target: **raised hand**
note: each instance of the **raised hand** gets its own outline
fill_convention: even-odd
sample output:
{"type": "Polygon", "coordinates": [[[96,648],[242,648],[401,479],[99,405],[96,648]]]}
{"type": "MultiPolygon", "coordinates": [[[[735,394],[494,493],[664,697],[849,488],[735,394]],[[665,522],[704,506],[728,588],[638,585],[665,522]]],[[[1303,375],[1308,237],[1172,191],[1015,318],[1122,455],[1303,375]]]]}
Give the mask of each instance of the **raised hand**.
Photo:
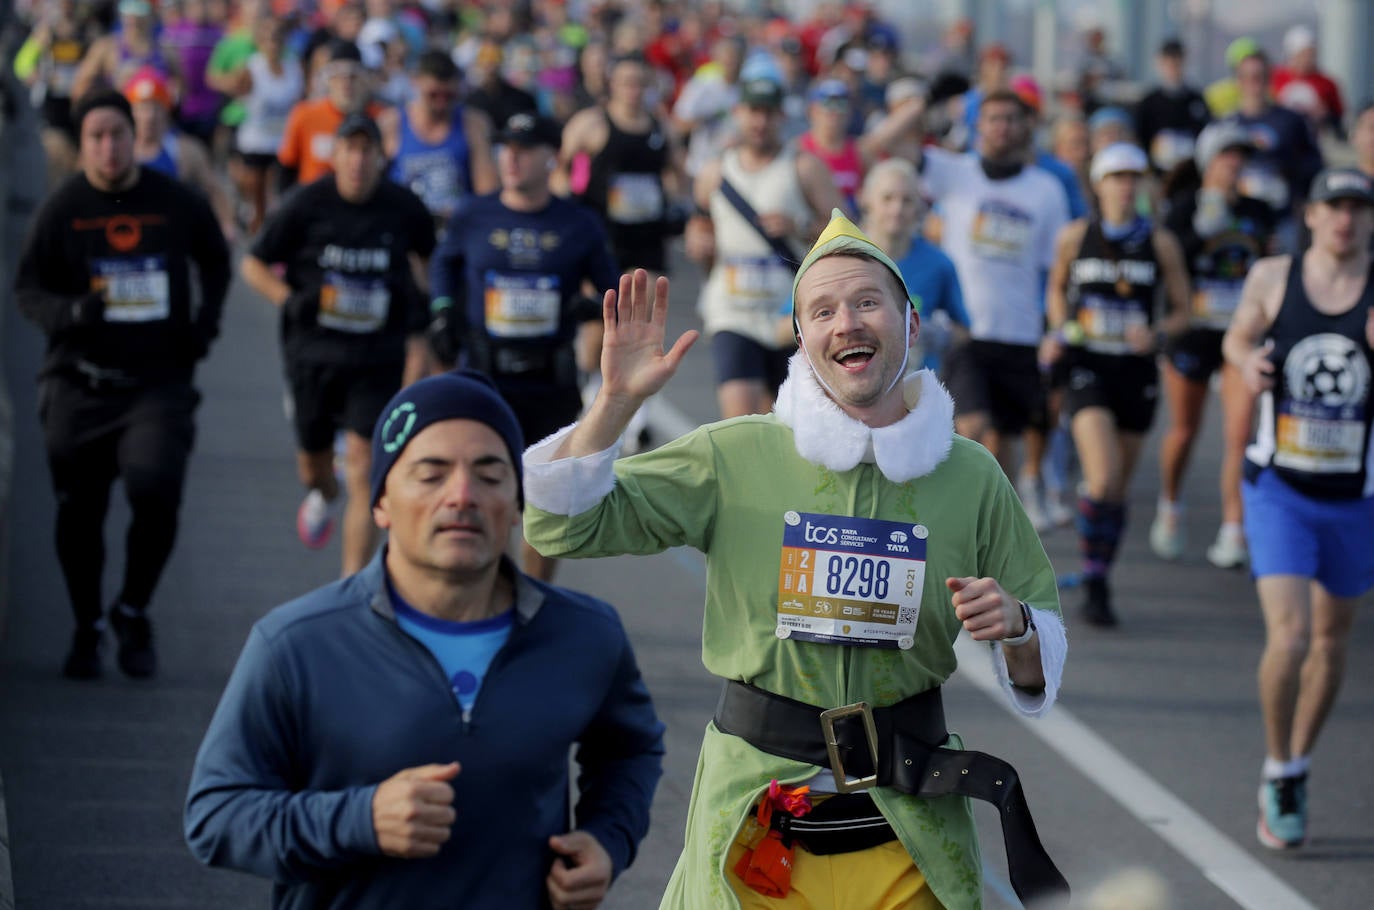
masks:
{"type": "Polygon", "coordinates": [[[603,300],[604,335],[601,360],[602,386],[600,394],[627,403],[633,402],[635,407],[660,390],[677,370],[682,358],[699,336],[696,330],[688,331],[665,353],[664,346],[669,297],[669,279],[658,277],[651,297],[647,271],[638,268],[634,273],[621,275],[618,290],[607,290],[603,300]]]}

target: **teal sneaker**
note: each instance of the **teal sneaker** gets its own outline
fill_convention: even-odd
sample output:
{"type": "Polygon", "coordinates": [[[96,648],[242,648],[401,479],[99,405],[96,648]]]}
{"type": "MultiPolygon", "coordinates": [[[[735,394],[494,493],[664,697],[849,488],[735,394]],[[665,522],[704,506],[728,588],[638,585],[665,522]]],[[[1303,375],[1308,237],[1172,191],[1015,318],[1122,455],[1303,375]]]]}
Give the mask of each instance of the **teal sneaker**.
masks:
{"type": "Polygon", "coordinates": [[[1305,774],[1265,781],[1259,789],[1259,805],[1260,813],[1257,825],[1257,838],[1263,846],[1276,850],[1292,849],[1300,846],[1305,842],[1307,809],[1306,786],[1307,778],[1305,774]]]}

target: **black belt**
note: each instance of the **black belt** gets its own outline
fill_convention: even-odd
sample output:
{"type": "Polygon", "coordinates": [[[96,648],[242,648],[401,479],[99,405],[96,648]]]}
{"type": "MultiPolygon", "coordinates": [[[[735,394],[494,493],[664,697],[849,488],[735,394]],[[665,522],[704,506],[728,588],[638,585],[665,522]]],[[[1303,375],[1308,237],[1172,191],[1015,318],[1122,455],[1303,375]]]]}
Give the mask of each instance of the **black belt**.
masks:
{"type": "Polygon", "coordinates": [[[874,708],[863,702],[826,710],[735,681],[726,682],[713,720],[720,731],[742,738],[764,752],[813,765],[831,767],[838,791],[844,794],[880,785],[923,798],[959,795],[986,801],[999,808],[1011,884],[1023,902],[1069,895],[1069,886],[1041,844],[1015,770],[1008,762],[984,753],[938,747],[947,737],[939,688],[929,690],[891,706],[874,708]]]}

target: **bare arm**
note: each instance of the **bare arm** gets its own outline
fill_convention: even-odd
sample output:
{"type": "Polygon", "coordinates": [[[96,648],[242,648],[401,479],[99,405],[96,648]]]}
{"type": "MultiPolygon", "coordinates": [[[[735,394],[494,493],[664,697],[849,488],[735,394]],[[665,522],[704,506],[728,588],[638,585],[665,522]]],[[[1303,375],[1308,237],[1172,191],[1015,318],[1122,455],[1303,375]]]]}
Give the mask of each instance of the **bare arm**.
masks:
{"type": "Polygon", "coordinates": [[[797,225],[797,231],[805,240],[807,244],[813,243],[830,221],[832,210],[837,208],[844,210],[845,203],[832,174],[822,161],[809,153],[799,153],[796,158],[798,177],[806,200],[815,215],[810,225],[797,225]]]}
{"type": "Polygon", "coordinates": [[[383,151],[387,160],[394,159],[399,152],[400,146],[400,107],[387,107],[378,113],[375,120],[382,138],[383,151]]]}
{"type": "Polygon", "coordinates": [[[1261,259],[1253,265],[1242,288],[1241,298],[1223,341],[1223,354],[1228,362],[1239,369],[1248,388],[1255,394],[1272,388],[1274,367],[1267,358],[1273,344],[1260,344],[1275,318],[1281,303],[1291,259],[1288,255],[1261,259]]]}
{"type": "Polygon", "coordinates": [[[464,112],[464,123],[469,149],[470,176],[473,193],[482,195],[499,190],[499,179],[494,159],[491,136],[492,132],[491,122],[484,112],[467,107],[464,112]]]}
{"type": "Polygon", "coordinates": [[[232,242],[236,233],[233,203],[212,167],[206,150],[196,141],[183,136],[178,140],[178,155],[186,181],[204,192],[226,238],[232,242]]]}
{"type": "Polygon", "coordinates": [[[1191,292],[1189,278],[1181,245],[1173,233],[1161,227],[1153,232],[1155,252],[1163,272],[1164,290],[1167,312],[1159,327],[1170,337],[1186,331],[1190,321],[1189,304],[1191,292]]]}
{"type": "Polygon", "coordinates": [[[1057,334],[1068,320],[1069,310],[1066,293],[1068,283],[1069,267],[1079,249],[1087,223],[1081,219],[1069,223],[1061,229],[1056,239],[1055,257],[1049,272],[1046,289],[1046,306],[1049,334],[1043,339],[1040,347],[1039,358],[1042,363],[1053,364],[1062,356],[1064,344],[1057,334]]]}
{"type": "Polygon", "coordinates": [[[708,215],[700,213],[709,211],[711,197],[720,186],[721,176],[719,162],[714,160],[705,165],[693,184],[693,200],[699,212],[692,215],[686,227],[684,240],[686,255],[705,269],[709,269],[715,256],[714,233],[713,223],[708,215]]]}
{"type": "Polygon", "coordinates": [[[90,91],[101,78],[107,75],[110,69],[109,61],[113,51],[113,36],[104,36],[93,43],[74,75],[71,94],[72,99],[78,99],[90,91]]]}
{"type": "Polygon", "coordinates": [[[287,283],[273,273],[269,266],[251,254],[245,254],[240,264],[240,274],[250,287],[275,306],[281,307],[289,297],[292,291],[287,283]]]}
{"type": "Polygon", "coordinates": [[[557,160],[557,166],[550,178],[550,185],[553,192],[565,196],[571,195],[572,191],[571,183],[573,162],[579,154],[594,154],[598,144],[604,145],[604,140],[600,143],[596,143],[596,121],[604,121],[604,115],[599,108],[593,107],[579,112],[570,119],[563,131],[561,144],[557,160]]]}
{"type": "Polygon", "coordinates": [[[867,165],[888,149],[890,145],[909,131],[918,126],[925,111],[925,102],[923,98],[915,97],[904,102],[895,110],[888,114],[872,129],[857,139],[859,150],[867,165]]]}
{"type": "Polygon", "coordinates": [[[607,290],[603,299],[603,340],[601,358],[602,386],[587,413],[558,449],[554,458],[582,457],[606,450],[624,433],[633,415],[648,398],[659,391],[675,373],[683,357],[700,335],[696,330],[687,331],[666,353],[663,348],[669,300],[669,280],[665,277],[658,278],[651,296],[647,272],[640,269],[621,276],[618,290],[607,290]]]}

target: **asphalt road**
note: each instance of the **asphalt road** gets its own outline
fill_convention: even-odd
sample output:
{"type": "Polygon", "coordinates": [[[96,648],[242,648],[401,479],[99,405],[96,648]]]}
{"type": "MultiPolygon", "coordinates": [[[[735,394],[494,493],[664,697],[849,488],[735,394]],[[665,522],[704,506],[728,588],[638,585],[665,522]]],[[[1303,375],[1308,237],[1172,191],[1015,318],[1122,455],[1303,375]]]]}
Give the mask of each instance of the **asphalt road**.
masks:
{"type": "MultiPolygon", "coordinates": [[[[3,365],[15,397],[16,453],[7,627],[0,643],[0,766],[7,791],[16,902],[20,910],[163,907],[238,908],[265,905],[269,886],[244,875],[201,868],[181,843],[180,810],[195,750],[249,626],[273,605],[329,580],[338,569],[337,545],[317,554],[302,549],[292,527],[298,499],[271,308],[236,286],[227,309],[224,335],[198,378],[205,395],[177,550],[153,604],[163,671],[154,682],[132,683],[112,671],[99,683],[68,683],[58,673],[70,631],[70,615],[52,547],[53,504],[33,408],[33,381],[42,339],[7,310],[3,365]]],[[[1217,415],[1211,414],[1191,484],[1193,552],[1179,564],[1158,563],[1144,545],[1155,493],[1153,456],[1142,468],[1116,587],[1122,627],[1106,633],[1074,621],[1078,592],[1065,591],[1071,646],[1059,716],[1039,725],[1017,722],[977,685],[987,670],[977,652],[947,687],[947,714],[968,745],[1012,760],[1022,774],[1043,840],[1081,896],[1130,866],[1155,870],[1177,908],[1367,908],[1374,875],[1374,781],[1374,673],[1361,657],[1374,647],[1374,626],[1357,622],[1346,686],[1315,756],[1311,785],[1312,841],[1304,851],[1276,857],[1254,843],[1255,791],[1263,744],[1253,675],[1263,639],[1253,588],[1243,573],[1213,570],[1200,555],[1216,525],[1217,415]]],[[[658,556],[564,563],[559,582],[594,592],[619,605],[668,731],[667,772],[657,794],[653,828],[634,867],[618,882],[605,906],[625,910],[654,907],[678,853],[701,732],[714,705],[718,685],[700,666],[701,561],[694,553],[673,551],[658,556]]],[[[707,352],[700,344],[665,394],[670,409],[697,423],[715,416],[707,352]]],[[[990,909],[1010,906],[994,812],[980,806],[990,909]]],[[[107,528],[109,590],[115,585],[126,513],[117,495],[107,528]]],[[[1061,530],[1046,537],[1046,547],[1061,572],[1076,568],[1075,539],[1061,530]]],[[[693,324],[694,280],[682,280],[672,323],[680,330],[693,324]]]]}

